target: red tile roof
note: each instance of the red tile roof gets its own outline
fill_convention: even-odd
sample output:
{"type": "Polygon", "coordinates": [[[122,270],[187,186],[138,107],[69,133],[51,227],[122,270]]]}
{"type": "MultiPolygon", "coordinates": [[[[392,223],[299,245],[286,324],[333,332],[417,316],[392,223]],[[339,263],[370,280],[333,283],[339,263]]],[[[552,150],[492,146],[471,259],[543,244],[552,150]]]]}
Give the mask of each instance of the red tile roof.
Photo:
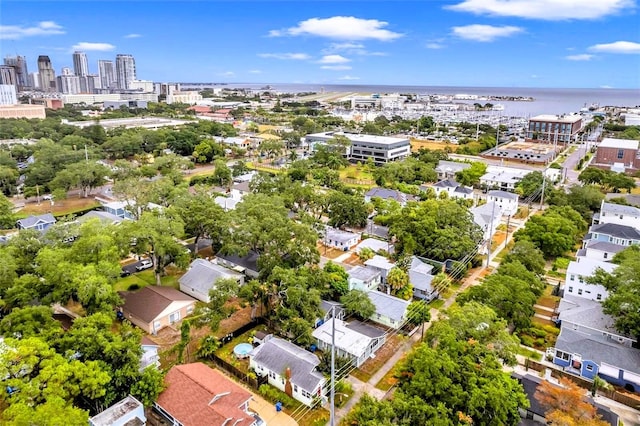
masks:
{"type": "Polygon", "coordinates": [[[186,109],[191,110],[198,112],[207,113],[207,112],[211,112],[211,108],[208,106],[201,106],[195,105],[197,106],[192,106],[186,109]]]}
{"type": "Polygon", "coordinates": [[[234,419],[227,424],[241,426],[249,426],[256,420],[239,407],[250,400],[251,394],[219,372],[202,363],[194,363],[171,367],[165,378],[166,388],[158,398],[157,404],[170,414],[184,426],[221,425],[228,419],[234,419]]]}

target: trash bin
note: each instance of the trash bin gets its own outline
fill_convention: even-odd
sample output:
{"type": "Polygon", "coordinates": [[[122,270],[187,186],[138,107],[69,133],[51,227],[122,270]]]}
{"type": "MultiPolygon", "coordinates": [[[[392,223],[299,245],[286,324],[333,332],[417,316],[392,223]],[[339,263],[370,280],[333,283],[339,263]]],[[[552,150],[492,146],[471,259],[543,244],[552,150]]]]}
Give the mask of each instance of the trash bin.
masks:
{"type": "Polygon", "coordinates": [[[277,402],[275,405],[276,411],[278,412],[282,411],[282,404],[281,402],[277,402]]]}

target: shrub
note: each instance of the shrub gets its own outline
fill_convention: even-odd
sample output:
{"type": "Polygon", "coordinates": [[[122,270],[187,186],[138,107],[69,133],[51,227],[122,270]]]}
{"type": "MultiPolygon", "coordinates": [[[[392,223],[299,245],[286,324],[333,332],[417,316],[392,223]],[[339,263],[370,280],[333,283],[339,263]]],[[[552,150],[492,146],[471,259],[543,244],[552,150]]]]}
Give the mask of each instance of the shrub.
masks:
{"type": "Polygon", "coordinates": [[[128,291],[134,291],[140,289],[140,285],[135,283],[128,286],[128,291]]]}
{"type": "Polygon", "coordinates": [[[538,338],[545,338],[547,334],[546,331],[539,329],[540,328],[531,327],[528,331],[529,334],[538,338]]]}
{"type": "Polygon", "coordinates": [[[570,261],[569,259],[562,257],[560,257],[555,260],[553,264],[553,268],[556,270],[560,269],[561,270],[565,270],[568,268],[570,261]]]}
{"type": "Polygon", "coordinates": [[[264,397],[273,403],[280,402],[287,408],[292,408],[297,407],[300,403],[285,393],[272,386],[267,384],[264,384],[259,387],[258,392],[264,397]]]}
{"type": "Polygon", "coordinates": [[[546,346],[546,342],[544,338],[540,338],[536,339],[534,343],[535,343],[535,347],[540,348],[545,348],[546,346]]]}
{"type": "Polygon", "coordinates": [[[523,336],[520,336],[521,343],[526,346],[533,347],[534,345],[533,338],[529,336],[525,335],[521,335],[523,336]]]}

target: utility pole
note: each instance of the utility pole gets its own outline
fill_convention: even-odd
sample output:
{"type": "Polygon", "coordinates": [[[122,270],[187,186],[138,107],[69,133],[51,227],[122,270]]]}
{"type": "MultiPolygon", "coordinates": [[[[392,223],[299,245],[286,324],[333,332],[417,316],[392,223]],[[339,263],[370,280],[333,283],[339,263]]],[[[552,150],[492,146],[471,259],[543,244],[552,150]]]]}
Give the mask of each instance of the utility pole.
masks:
{"type": "Polygon", "coordinates": [[[508,242],[509,228],[511,215],[508,215],[507,218],[506,232],[505,241],[505,245],[504,247],[506,248],[508,244],[508,242]]]}
{"type": "Polygon", "coordinates": [[[543,170],[543,180],[541,198],[540,204],[540,208],[542,211],[544,200],[545,191],[546,181],[546,173],[547,169],[543,170]]]}
{"type": "Polygon", "coordinates": [[[495,201],[493,202],[489,231],[489,236],[487,244],[487,260],[486,267],[488,268],[490,264],[491,249],[493,233],[493,224],[495,213],[495,209],[496,203],[495,201]]]}
{"type": "Polygon", "coordinates": [[[87,163],[89,159],[88,158],[88,153],[87,146],[85,143],[84,147],[85,153],[85,159],[87,163]]]}
{"type": "Polygon", "coordinates": [[[335,306],[332,306],[332,324],[331,347],[331,373],[330,396],[330,426],[335,426],[335,319],[335,306]]]}

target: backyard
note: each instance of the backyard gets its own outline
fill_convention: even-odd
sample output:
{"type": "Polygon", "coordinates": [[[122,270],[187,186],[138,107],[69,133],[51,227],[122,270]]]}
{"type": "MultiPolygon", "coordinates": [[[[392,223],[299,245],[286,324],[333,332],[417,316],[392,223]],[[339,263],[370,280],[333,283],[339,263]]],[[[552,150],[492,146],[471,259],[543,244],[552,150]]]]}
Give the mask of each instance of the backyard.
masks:
{"type": "Polygon", "coordinates": [[[44,200],[39,203],[35,202],[28,202],[16,213],[16,217],[23,218],[32,215],[38,215],[47,213],[51,213],[55,216],[64,216],[86,211],[100,206],[99,202],[92,198],[82,198],[75,197],[53,202],[44,200]]]}

